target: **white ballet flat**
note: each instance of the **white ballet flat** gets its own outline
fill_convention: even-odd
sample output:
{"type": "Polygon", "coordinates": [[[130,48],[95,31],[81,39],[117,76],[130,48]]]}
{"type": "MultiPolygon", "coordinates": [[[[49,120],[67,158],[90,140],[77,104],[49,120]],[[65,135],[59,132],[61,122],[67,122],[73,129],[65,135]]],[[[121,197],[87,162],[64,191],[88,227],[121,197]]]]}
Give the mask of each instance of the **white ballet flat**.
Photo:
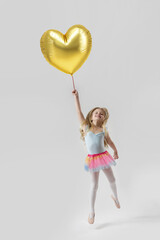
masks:
{"type": "Polygon", "coordinates": [[[95,213],[92,218],[91,216],[90,218],[90,213],[88,217],[88,221],[91,225],[92,224],[94,223],[95,213]]]}
{"type": "Polygon", "coordinates": [[[118,202],[112,194],[111,197],[114,201],[117,208],[120,208],[120,205],[119,200],[118,202]]]}

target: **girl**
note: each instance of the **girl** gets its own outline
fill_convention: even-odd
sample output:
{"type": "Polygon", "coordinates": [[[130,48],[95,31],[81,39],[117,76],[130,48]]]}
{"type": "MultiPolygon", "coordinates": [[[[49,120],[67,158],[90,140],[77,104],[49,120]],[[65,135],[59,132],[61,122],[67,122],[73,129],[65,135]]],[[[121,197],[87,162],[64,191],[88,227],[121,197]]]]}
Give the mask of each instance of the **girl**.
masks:
{"type": "Polygon", "coordinates": [[[116,181],[112,170],[111,165],[117,165],[114,159],[118,159],[118,153],[115,145],[111,139],[107,130],[105,126],[109,117],[108,109],[104,108],[96,107],[91,110],[87,115],[85,119],[81,109],[78,92],[75,88],[72,92],[75,97],[75,102],[80,124],[81,139],[86,143],[88,154],[85,160],[85,170],[90,172],[91,176],[90,202],[90,212],[88,217],[88,221],[90,224],[94,224],[95,212],[95,203],[96,195],[98,187],[99,175],[99,171],[102,170],[107,178],[110,184],[113,194],[111,196],[114,201],[117,208],[120,208],[120,204],[118,198],[117,192],[116,181]],[[113,158],[105,149],[109,145],[114,151],[113,158]]]}

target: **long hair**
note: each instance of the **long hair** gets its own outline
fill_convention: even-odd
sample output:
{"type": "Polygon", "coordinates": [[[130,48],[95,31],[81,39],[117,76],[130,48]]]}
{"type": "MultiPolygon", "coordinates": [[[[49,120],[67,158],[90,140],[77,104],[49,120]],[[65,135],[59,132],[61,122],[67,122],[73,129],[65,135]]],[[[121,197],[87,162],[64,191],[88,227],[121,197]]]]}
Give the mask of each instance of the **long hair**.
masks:
{"type": "MultiPolygon", "coordinates": [[[[105,136],[107,136],[107,131],[106,126],[105,126],[107,122],[109,117],[109,113],[107,108],[96,107],[91,110],[89,112],[86,117],[85,121],[81,124],[79,129],[80,131],[81,136],[80,137],[81,140],[84,141],[84,145],[85,143],[85,133],[83,129],[83,125],[88,125],[88,129],[86,133],[89,131],[92,125],[92,119],[91,121],[92,114],[96,109],[100,109],[103,110],[104,114],[105,114],[104,119],[104,120],[101,127],[103,127],[103,129],[105,132],[105,136]]],[[[107,149],[108,145],[108,144],[105,138],[104,139],[104,145],[107,149]]]]}

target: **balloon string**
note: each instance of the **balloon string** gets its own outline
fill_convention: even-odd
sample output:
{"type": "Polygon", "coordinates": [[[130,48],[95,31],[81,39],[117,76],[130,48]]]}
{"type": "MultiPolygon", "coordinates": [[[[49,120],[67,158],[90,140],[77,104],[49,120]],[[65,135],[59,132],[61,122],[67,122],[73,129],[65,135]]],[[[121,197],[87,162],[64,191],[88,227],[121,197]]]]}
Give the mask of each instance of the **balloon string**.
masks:
{"type": "Polygon", "coordinates": [[[72,74],[73,87],[75,91],[74,79],[72,74]]]}

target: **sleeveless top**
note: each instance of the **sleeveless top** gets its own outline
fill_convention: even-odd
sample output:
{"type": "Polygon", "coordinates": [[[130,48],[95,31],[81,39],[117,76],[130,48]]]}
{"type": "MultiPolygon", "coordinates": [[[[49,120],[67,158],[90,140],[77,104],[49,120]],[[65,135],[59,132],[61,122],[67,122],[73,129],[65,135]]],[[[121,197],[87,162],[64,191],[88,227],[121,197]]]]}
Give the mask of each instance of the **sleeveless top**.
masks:
{"type": "MultiPolygon", "coordinates": [[[[85,134],[85,139],[86,147],[89,155],[90,154],[96,154],[101,153],[106,151],[105,147],[104,146],[104,139],[105,131],[100,132],[96,134],[91,131],[88,131],[86,135],[85,134]]],[[[85,127],[86,132],[89,128],[89,127],[87,124],[85,127]]]]}

